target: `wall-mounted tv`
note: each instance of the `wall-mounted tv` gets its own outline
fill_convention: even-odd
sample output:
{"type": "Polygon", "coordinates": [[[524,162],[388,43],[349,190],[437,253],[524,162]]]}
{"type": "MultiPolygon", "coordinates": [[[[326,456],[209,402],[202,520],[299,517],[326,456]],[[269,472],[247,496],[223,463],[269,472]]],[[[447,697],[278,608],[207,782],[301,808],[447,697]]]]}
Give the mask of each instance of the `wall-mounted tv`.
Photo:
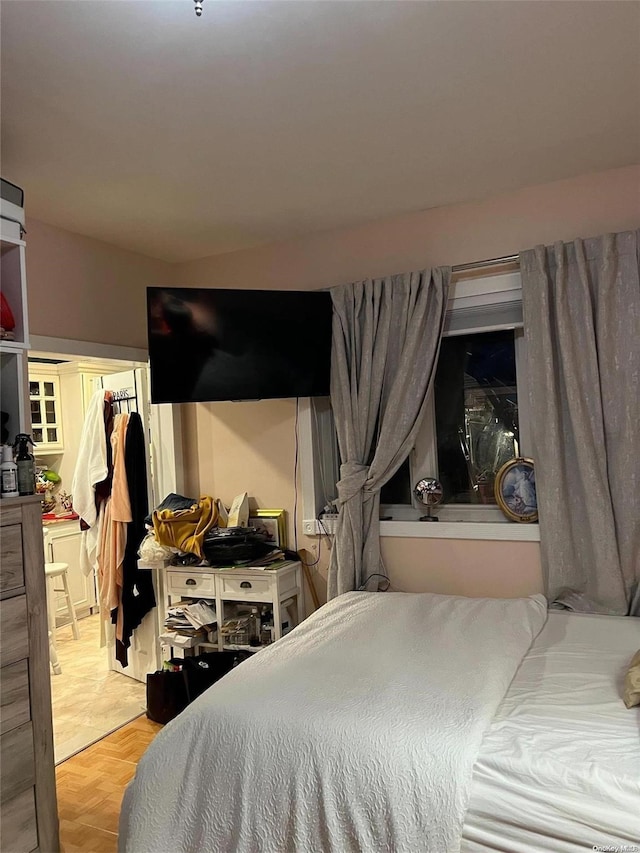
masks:
{"type": "Polygon", "coordinates": [[[147,289],[149,351],[151,370],[151,395],[153,403],[247,400],[329,395],[332,313],[331,295],[325,291],[289,291],[152,287],[147,289]]]}

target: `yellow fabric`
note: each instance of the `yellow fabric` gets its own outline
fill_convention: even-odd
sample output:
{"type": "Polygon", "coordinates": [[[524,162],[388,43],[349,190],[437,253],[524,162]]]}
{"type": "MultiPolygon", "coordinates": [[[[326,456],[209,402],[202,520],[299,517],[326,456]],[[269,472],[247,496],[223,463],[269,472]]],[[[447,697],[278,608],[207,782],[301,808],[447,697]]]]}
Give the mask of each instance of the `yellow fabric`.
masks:
{"type": "Polygon", "coordinates": [[[640,705],[640,650],[634,656],[631,662],[625,677],[623,698],[626,707],[629,708],[640,705]]]}
{"type": "Polygon", "coordinates": [[[203,560],[204,556],[202,548],[205,534],[216,524],[218,516],[216,502],[211,496],[203,496],[188,509],[176,511],[167,509],[154,511],[153,518],[154,534],[158,543],[170,547],[174,547],[184,552],[195,554],[203,560]]]}

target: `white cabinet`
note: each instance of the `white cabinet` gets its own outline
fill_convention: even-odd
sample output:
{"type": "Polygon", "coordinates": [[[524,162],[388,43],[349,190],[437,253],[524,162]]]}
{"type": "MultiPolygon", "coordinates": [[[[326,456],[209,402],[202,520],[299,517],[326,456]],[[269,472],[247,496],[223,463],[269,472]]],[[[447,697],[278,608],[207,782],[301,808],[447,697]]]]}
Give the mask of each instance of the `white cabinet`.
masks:
{"type": "MultiPolygon", "coordinates": [[[[233,606],[240,603],[249,605],[264,604],[269,606],[273,614],[274,639],[281,639],[283,624],[296,625],[304,618],[303,579],[301,562],[288,561],[273,569],[253,569],[249,567],[233,569],[219,569],[208,567],[167,567],[167,591],[172,604],[181,599],[203,599],[215,602],[219,628],[224,622],[233,606]]],[[[262,646],[227,643],[219,629],[217,645],[205,643],[194,644],[208,649],[258,651],[262,646]]],[[[161,644],[171,646],[172,635],[165,632],[161,637],[161,644]]]]}
{"type": "MultiPolygon", "coordinates": [[[[88,615],[96,605],[95,581],[93,574],[85,577],[80,565],[80,547],[81,533],[78,526],[78,520],[66,523],[57,522],[48,526],[48,537],[46,558],[47,562],[61,562],[68,563],[68,582],[77,617],[81,618],[88,615]]],[[[65,622],[67,613],[62,592],[57,595],[57,613],[65,622]]]]}
{"type": "Polygon", "coordinates": [[[35,371],[30,364],[29,371],[29,386],[30,412],[32,428],[32,436],[38,453],[53,452],[59,452],[64,450],[62,428],[62,408],[59,379],[56,373],[35,371]]]}

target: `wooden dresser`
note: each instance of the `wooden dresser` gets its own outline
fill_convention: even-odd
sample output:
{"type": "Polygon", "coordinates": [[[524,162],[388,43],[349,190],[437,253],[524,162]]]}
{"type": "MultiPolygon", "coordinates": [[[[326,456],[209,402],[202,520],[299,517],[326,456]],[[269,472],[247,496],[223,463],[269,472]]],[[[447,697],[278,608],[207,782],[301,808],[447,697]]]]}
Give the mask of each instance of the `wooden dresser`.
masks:
{"type": "Polygon", "coordinates": [[[0,850],[15,853],[58,853],[59,844],[52,727],[48,632],[40,499],[33,497],[0,500],[0,687],[1,705],[0,730],[0,850]]]}

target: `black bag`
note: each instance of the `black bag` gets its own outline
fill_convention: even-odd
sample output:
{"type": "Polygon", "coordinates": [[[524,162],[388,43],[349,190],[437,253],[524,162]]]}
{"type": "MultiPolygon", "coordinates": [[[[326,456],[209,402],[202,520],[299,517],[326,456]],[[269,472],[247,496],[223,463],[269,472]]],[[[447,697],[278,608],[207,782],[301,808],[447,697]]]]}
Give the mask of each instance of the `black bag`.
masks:
{"type": "Polygon", "coordinates": [[[275,546],[273,542],[268,542],[266,533],[258,532],[256,528],[213,528],[206,533],[203,542],[203,552],[210,565],[230,565],[235,562],[255,560],[260,559],[273,550],[275,546]]]}
{"type": "Polygon", "coordinates": [[[190,697],[189,701],[193,701],[243,660],[249,653],[224,651],[205,653],[197,656],[184,658],[182,661],[186,675],[188,692],[190,697]]]}
{"type": "Polygon", "coordinates": [[[186,708],[190,701],[189,691],[186,671],[175,672],[162,670],[147,675],[147,707],[146,716],[151,720],[158,723],[165,724],[171,721],[186,708]]]}
{"type": "Polygon", "coordinates": [[[246,652],[223,651],[207,653],[191,657],[171,659],[171,663],[182,666],[182,671],[160,671],[147,675],[147,717],[155,722],[166,724],[180,714],[190,703],[252,653],[246,652]]]}

